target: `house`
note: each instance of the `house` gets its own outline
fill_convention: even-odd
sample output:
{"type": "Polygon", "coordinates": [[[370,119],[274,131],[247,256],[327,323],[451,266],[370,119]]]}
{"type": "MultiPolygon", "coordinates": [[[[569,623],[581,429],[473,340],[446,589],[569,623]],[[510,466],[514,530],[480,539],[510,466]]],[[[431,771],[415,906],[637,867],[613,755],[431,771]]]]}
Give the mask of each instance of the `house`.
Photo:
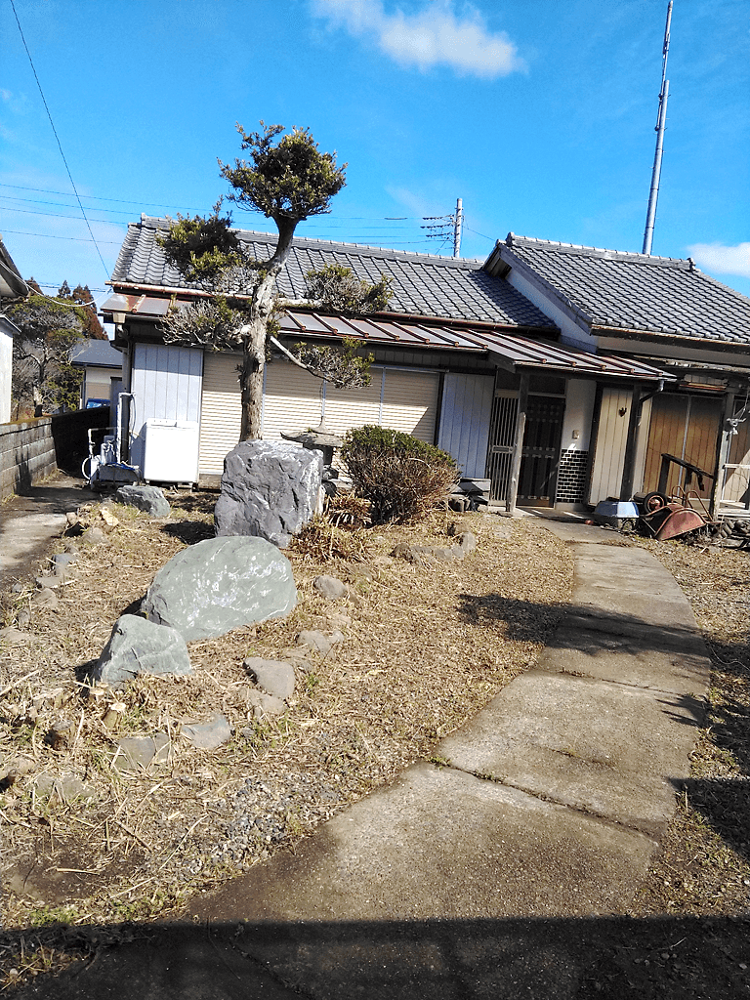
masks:
{"type": "MultiPolygon", "coordinates": [[[[676,378],[655,365],[636,358],[596,353],[583,336],[566,344],[559,321],[508,280],[479,262],[298,238],[278,282],[280,294],[291,301],[304,297],[306,272],[332,262],[348,266],[359,278],[373,282],[387,272],[393,293],[387,313],[353,319],[296,306],[283,313],[278,338],[289,347],[302,340],[331,343],[355,337],[374,358],[372,385],[363,390],[336,390],[290,364],[280,353],[271,357],[265,376],[262,432],[265,439],[318,424],[323,412],[327,426],[337,434],[363,423],[380,423],[438,444],[454,456],[467,478],[488,479],[491,501],[506,506],[577,506],[589,498],[590,446],[598,400],[611,391],[647,394],[676,378]]],[[[110,282],[114,293],[102,308],[106,318],[116,324],[115,346],[123,350],[123,384],[132,397],[130,461],[153,480],[218,482],[226,453],[238,440],[240,420],[237,356],[163,343],[159,324],[170,308],[202,296],[167,265],[157,237],[168,221],[146,217],[130,226],[110,282]],[[176,453],[184,457],[176,470],[171,459],[176,453]]],[[[256,258],[269,257],[276,240],[270,235],[239,231],[238,236],[256,258]]]]}
{"type": "Polygon", "coordinates": [[[122,383],[122,355],[107,340],[91,339],[76,345],[70,351],[70,362],[74,367],[83,369],[83,381],[81,386],[80,409],[98,405],[111,405],[114,411],[117,401],[117,393],[122,383]]]}
{"type": "Polygon", "coordinates": [[[13,337],[20,333],[19,329],[3,312],[3,300],[13,300],[26,297],[30,290],[14,263],[3,242],[0,237],[0,424],[9,422],[11,417],[12,374],[13,354],[13,337]]]}
{"type": "Polygon", "coordinates": [[[484,266],[485,271],[508,282],[556,323],[563,343],[656,366],[673,377],[655,393],[635,387],[600,385],[593,405],[594,432],[586,499],[591,504],[610,495],[629,497],[634,490],[671,492],[688,487],[706,499],[716,514],[747,515],[750,509],[748,482],[750,453],[750,300],[698,270],[692,260],[680,260],[530,239],[509,234],[504,243],[498,243],[484,266]],[[696,467],[709,475],[698,477],[696,467]]]}

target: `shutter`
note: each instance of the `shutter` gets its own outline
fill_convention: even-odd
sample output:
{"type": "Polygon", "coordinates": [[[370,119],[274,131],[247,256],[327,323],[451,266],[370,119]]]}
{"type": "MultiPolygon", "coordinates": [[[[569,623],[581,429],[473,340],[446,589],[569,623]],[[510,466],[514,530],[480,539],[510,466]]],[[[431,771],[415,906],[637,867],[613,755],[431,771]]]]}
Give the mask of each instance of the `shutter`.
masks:
{"type": "Polygon", "coordinates": [[[236,445],[239,439],[241,420],[241,400],[236,368],[241,356],[207,352],[204,357],[203,388],[201,406],[199,461],[199,475],[222,475],[225,455],[236,445]]]}
{"type": "Polygon", "coordinates": [[[342,437],[349,429],[366,425],[380,425],[383,370],[378,368],[370,368],[371,380],[370,385],[359,389],[336,389],[327,384],[326,389],[325,420],[326,426],[334,433],[342,437]]]}
{"type": "Polygon", "coordinates": [[[407,433],[427,443],[434,443],[439,383],[438,373],[416,372],[390,369],[386,369],[381,418],[381,424],[386,427],[407,433]]]}
{"type": "Polygon", "coordinates": [[[262,430],[264,440],[281,440],[281,432],[290,433],[319,425],[321,414],[321,400],[320,395],[323,382],[308,372],[285,360],[275,360],[266,366],[265,377],[262,430]]]}

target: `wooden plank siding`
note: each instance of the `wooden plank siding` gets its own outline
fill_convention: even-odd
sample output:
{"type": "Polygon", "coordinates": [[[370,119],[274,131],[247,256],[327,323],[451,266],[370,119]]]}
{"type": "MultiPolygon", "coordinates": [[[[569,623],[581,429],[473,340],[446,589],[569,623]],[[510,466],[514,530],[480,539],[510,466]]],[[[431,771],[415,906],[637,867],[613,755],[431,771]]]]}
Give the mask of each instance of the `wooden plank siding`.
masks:
{"type": "Polygon", "coordinates": [[[632,390],[606,387],[602,389],[598,428],[592,472],[589,502],[594,505],[610,496],[619,496],[622,480],[629,412],[632,401],[632,390]]]}
{"type": "MultiPolygon", "coordinates": [[[[658,488],[662,454],[670,454],[689,462],[708,472],[713,473],[716,455],[717,441],[721,423],[722,400],[709,397],[660,393],[653,397],[643,482],[643,489],[647,492],[658,488]]],[[[678,491],[685,483],[685,469],[672,464],[667,484],[667,493],[671,494],[678,491]]],[[[711,479],[704,480],[704,490],[699,490],[695,476],[689,486],[703,497],[710,497],[711,479]]]]}

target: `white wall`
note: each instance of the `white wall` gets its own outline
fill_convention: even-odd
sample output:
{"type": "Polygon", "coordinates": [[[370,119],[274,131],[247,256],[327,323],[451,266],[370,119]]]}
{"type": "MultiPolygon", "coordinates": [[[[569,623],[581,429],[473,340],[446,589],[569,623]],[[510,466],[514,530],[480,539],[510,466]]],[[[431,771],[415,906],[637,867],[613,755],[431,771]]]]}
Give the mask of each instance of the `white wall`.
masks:
{"type": "Polygon", "coordinates": [[[9,423],[11,416],[12,355],[13,349],[13,333],[18,329],[8,319],[0,314],[0,423],[9,423]]]}
{"type": "Polygon", "coordinates": [[[588,451],[590,444],[590,435],[596,395],[596,382],[570,379],[567,384],[566,406],[561,439],[561,446],[564,451],[588,451]],[[574,437],[576,431],[578,436],[574,437]]]}

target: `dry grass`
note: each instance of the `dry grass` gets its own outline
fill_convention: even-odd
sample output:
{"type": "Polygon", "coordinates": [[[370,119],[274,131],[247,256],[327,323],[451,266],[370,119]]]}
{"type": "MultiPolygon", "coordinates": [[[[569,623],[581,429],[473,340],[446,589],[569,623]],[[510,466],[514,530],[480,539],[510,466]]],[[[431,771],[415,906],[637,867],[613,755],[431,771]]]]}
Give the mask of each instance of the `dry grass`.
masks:
{"type": "Polygon", "coordinates": [[[709,916],[747,916],[750,911],[750,642],[750,552],[723,547],[639,540],[675,577],[691,603],[698,624],[706,640],[713,667],[704,727],[692,756],[692,775],[683,793],[678,796],[678,809],[635,909],[642,915],[669,914],[709,916]]]}
{"type": "Polygon", "coordinates": [[[106,524],[97,504],[87,510],[87,518],[107,532],[104,545],[80,545],[74,580],[63,588],[57,612],[34,606],[31,586],[23,593],[2,595],[6,624],[30,609],[29,644],[0,648],[0,773],[7,775],[0,804],[6,835],[2,877],[6,888],[4,926],[25,929],[63,923],[73,928],[114,926],[124,921],[168,916],[191,893],[216,884],[312,831],[321,821],[394,776],[415,758],[430,757],[436,742],[464,722],[538,656],[570,592],[572,562],[563,544],[538,526],[487,515],[435,516],[419,525],[347,531],[322,524],[288,549],[300,597],[296,610],[285,619],[242,628],[216,640],[189,643],[193,676],[137,679],[121,692],[89,688],[82,676],[105,644],[118,616],[137,607],[156,570],[185,545],[211,535],[213,495],[182,494],[167,522],[155,521],[129,508],[112,507],[117,524],[106,524]],[[242,660],[251,655],[282,659],[303,627],[343,631],[345,638],[326,658],[310,654],[310,670],[298,674],[297,689],[286,714],[276,720],[255,721],[242,660]],[[398,541],[450,545],[449,530],[466,526],[478,536],[478,549],[462,561],[420,567],[389,556],[398,541]],[[118,739],[164,733],[171,739],[168,760],[139,770],[119,770],[118,739]],[[179,732],[185,723],[209,719],[220,710],[234,729],[233,740],[212,753],[195,749],[179,732]],[[331,604],[318,596],[310,584],[319,573],[332,573],[350,584],[351,598],[331,604]],[[42,791],[39,775],[50,775],[51,790],[42,791]],[[51,731],[63,732],[55,747],[51,731]]]}

